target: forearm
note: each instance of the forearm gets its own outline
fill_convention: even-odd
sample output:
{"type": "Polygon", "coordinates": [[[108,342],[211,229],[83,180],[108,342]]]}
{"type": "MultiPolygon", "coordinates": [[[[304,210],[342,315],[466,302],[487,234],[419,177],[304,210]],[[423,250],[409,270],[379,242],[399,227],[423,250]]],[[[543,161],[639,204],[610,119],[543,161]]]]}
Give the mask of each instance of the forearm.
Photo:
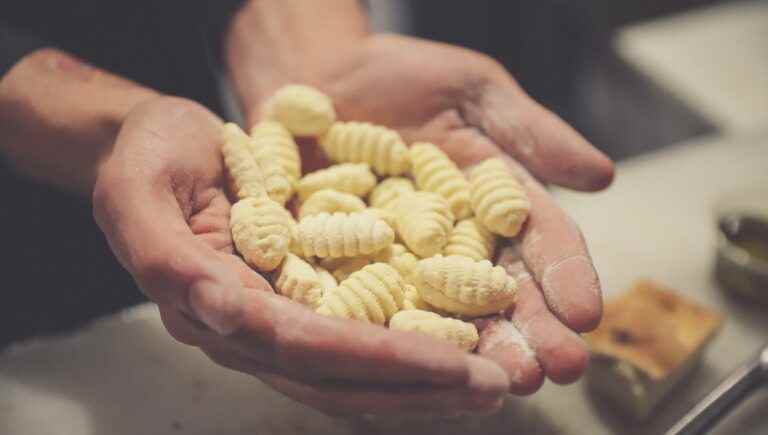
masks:
{"type": "Polygon", "coordinates": [[[108,155],[124,117],[137,103],[155,97],[157,93],[137,84],[84,64],[73,57],[54,49],[41,49],[22,58],[0,81],[0,149],[15,171],[34,180],[84,194],[90,194],[100,162],[108,155]]]}
{"type": "Polygon", "coordinates": [[[224,53],[228,69],[236,91],[240,97],[245,111],[249,112],[261,101],[278,87],[289,82],[298,82],[314,84],[333,72],[327,69],[329,57],[336,57],[340,52],[354,48],[369,33],[367,16],[359,0],[251,0],[234,17],[225,41],[224,53]]]}

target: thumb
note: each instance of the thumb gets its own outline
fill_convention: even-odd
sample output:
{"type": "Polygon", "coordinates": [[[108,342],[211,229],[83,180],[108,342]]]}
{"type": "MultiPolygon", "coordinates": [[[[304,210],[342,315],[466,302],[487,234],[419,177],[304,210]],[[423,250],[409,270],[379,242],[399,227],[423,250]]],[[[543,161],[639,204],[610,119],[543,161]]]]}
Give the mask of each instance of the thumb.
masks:
{"type": "Polygon", "coordinates": [[[216,251],[193,234],[170,184],[146,182],[107,169],[101,175],[94,190],[93,203],[95,220],[106,236],[111,248],[122,265],[131,273],[141,290],[155,303],[173,306],[198,320],[220,334],[229,334],[237,330],[240,325],[244,288],[237,275],[216,251]]]}

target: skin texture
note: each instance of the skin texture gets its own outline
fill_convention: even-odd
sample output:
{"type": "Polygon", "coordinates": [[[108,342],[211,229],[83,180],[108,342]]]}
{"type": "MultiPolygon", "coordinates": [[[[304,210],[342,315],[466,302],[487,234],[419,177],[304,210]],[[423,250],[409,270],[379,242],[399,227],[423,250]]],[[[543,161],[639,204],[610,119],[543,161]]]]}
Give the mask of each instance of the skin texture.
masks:
{"type": "Polygon", "coordinates": [[[90,65],[64,52],[50,48],[44,48],[31,53],[19,60],[12,69],[0,78],[0,149],[12,169],[23,176],[70,191],[89,195],[94,184],[97,167],[108,156],[115,137],[127,113],[138,103],[156,97],[158,93],[90,65]]]}

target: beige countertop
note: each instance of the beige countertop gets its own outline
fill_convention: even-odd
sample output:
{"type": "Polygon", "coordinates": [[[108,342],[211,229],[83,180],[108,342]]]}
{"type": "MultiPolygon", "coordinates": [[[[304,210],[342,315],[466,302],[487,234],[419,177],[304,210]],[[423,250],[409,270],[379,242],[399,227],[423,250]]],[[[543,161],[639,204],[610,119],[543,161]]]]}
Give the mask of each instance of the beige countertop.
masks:
{"type": "Polygon", "coordinates": [[[768,126],[768,8],[768,0],[724,2],[718,5],[628,26],[617,34],[616,47],[621,57],[667,91],[712,122],[726,133],[760,130],[768,126]]]}
{"type": "MultiPolygon", "coordinates": [[[[155,307],[146,305],[96,323],[72,335],[19,344],[0,355],[0,435],[97,434],[271,434],[432,433],[439,434],[651,434],[658,433],[768,338],[768,317],[760,308],[741,305],[723,296],[711,277],[715,238],[713,219],[714,204],[728,193],[746,186],[768,186],[768,134],[737,138],[714,138],[694,141],[621,163],[615,185],[608,192],[592,195],[558,192],[561,201],[585,230],[608,297],[626,288],[637,278],[648,276],[728,314],[728,322],[707,353],[705,363],[662,409],[651,425],[635,427],[623,422],[601,403],[590,400],[580,383],[566,387],[547,384],[538,395],[524,399],[510,398],[501,414],[486,418],[474,417],[435,423],[363,424],[337,421],[300,406],[269,390],[250,377],[214,367],[200,352],[176,343],[163,331],[155,307]]],[[[768,392],[762,390],[719,427],[715,434],[768,434],[768,420],[763,416],[768,402],[768,392]]]]}

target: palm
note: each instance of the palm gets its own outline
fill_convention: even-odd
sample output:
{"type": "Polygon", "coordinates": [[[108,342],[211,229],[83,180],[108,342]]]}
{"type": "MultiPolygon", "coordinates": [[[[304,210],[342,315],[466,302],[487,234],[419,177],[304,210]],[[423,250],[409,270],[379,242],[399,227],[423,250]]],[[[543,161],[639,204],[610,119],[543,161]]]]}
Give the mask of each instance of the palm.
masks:
{"type": "MultiPolygon", "coordinates": [[[[220,257],[228,275],[239,276],[241,284],[251,288],[265,288],[265,281],[245,264],[241,258],[235,254],[229,230],[229,210],[231,204],[225,192],[225,175],[219,147],[221,122],[204,108],[183,100],[167,99],[141,107],[133,112],[126,122],[110,159],[103,170],[95,193],[97,218],[105,230],[117,217],[111,215],[119,209],[109,201],[122,200],[144,192],[135,191],[146,188],[157,188],[165,195],[152,199],[158,203],[150,207],[136,207],[131,212],[156,214],[159,218],[146,217],[151,220],[160,220],[165,212],[183,218],[159,223],[147,229],[150,237],[156,232],[188,236],[206,253],[220,257]],[[115,192],[115,186],[134,190],[131,192],[115,192]],[[142,183],[140,188],[132,186],[133,181],[142,183]],[[119,180],[128,176],[131,180],[119,180]],[[101,200],[102,193],[107,199],[101,200]],[[158,228],[162,224],[168,228],[158,228]]],[[[131,265],[135,256],[126,246],[113,244],[113,249],[126,267],[140,269],[143,265],[131,265]]],[[[136,276],[139,286],[149,292],[156,277],[151,273],[136,276]]],[[[169,254],[158,251],[157,256],[169,254]]],[[[153,259],[146,262],[162,261],[153,259]]],[[[155,299],[159,303],[167,302],[155,299]]],[[[141,234],[144,239],[148,234],[141,234]]]]}
{"type": "MultiPolygon", "coordinates": [[[[511,316],[478,322],[481,332],[480,353],[499,363],[511,375],[513,392],[524,393],[535,391],[545,375],[558,382],[570,382],[578,377],[587,363],[583,343],[574,332],[591,329],[600,315],[599,285],[578,231],[528,171],[546,180],[583,189],[600,188],[606,181],[605,170],[610,171],[610,162],[588,145],[585,140],[555,116],[531,100],[496,62],[478,53],[450,46],[395,36],[372,36],[356,50],[334,60],[314,83],[331,96],[341,119],[367,121],[396,128],[407,141],[427,140],[438,144],[463,168],[491,156],[509,154],[521,161],[508,160],[527,187],[535,208],[528,226],[517,240],[513,240],[500,260],[522,283],[517,308],[511,316]],[[570,286],[563,275],[579,275],[570,286]]],[[[312,153],[304,153],[308,169],[328,165],[314,146],[312,153]]],[[[250,120],[257,121],[258,113],[254,112],[250,120]]]]}

